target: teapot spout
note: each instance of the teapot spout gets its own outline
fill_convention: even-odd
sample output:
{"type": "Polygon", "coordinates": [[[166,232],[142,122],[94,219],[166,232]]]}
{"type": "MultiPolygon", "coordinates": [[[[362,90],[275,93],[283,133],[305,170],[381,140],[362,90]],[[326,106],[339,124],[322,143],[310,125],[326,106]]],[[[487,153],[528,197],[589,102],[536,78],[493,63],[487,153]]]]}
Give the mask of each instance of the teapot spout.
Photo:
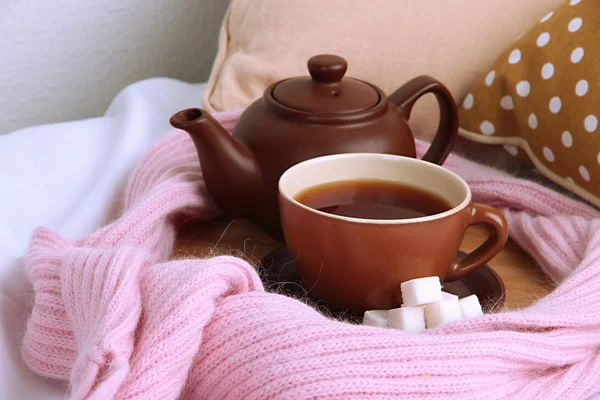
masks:
{"type": "Polygon", "coordinates": [[[207,189],[219,208],[225,212],[245,216],[249,215],[256,195],[262,186],[260,170],[253,154],[248,147],[231,136],[211,114],[199,108],[190,108],[174,114],[170,119],[171,126],[188,132],[196,148],[207,189]]]}

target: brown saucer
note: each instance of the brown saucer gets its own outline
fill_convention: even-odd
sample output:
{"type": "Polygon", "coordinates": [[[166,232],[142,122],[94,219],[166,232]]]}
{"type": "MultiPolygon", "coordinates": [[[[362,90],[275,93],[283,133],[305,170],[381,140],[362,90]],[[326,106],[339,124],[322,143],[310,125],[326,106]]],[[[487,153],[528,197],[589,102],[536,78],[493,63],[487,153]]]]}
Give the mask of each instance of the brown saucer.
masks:
{"type": "MultiPolygon", "coordinates": [[[[354,315],[347,312],[335,312],[329,309],[326,303],[312,296],[302,283],[294,264],[294,260],[285,246],[268,254],[262,259],[259,267],[266,289],[271,292],[275,292],[306,301],[323,313],[330,316],[351,321],[359,321],[363,315],[354,315]]],[[[442,284],[444,291],[463,297],[473,294],[477,295],[486,313],[498,311],[505,305],[505,287],[501,279],[491,267],[484,265],[473,272],[454,282],[446,282],[442,284]]],[[[467,253],[459,252],[459,257],[464,257],[467,253]]]]}

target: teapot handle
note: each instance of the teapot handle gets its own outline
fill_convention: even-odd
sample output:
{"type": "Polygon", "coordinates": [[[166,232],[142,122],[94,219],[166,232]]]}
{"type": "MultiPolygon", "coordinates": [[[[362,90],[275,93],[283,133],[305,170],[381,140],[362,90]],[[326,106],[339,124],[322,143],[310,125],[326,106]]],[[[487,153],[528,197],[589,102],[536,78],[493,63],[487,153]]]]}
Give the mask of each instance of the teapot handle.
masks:
{"type": "Polygon", "coordinates": [[[443,163],[451,151],[457,136],[458,126],[458,114],[456,104],[449,90],[441,83],[435,79],[429,76],[419,76],[409,81],[402,86],[389,96],[389,101],[394,104],[402,110],[407,120],[410,118],[410,114],[414,105],[420,97],[426,94],[431,93],[435,95],[439,105],[440,113],[440,120],[437,132],[429,148],[422,159],[439,165],[443,163]]]}

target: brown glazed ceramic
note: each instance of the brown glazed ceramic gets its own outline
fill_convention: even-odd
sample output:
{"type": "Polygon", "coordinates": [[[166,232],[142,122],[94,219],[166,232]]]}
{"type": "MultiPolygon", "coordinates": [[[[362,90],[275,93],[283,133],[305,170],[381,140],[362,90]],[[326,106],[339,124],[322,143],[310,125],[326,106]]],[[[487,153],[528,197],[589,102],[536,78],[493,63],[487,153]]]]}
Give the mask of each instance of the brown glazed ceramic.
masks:
{"type": "Polygon", "coordinates": [[[305,286],[315,291],[315,295],[325,301],[334,309],[348,309],[359,312],[370,309],[388,309],[401,304],[400,283],[411,279],[438,275],[441,281],[455,281],[486,263],[502,249],[508,237],[507,223],[503,215],[493,207],[473,203],[468,185],[457,175],[439,166],[412,158],[380,154],[344,154],[321,157],[297,164],[282,175],[279,185],[281,219],[287,246],[293,256],[297,257],[296,266],[305,286]],[[308,207],[293,199],[301,191],[320,184],[351,179],[381,179],[414,186],[434,193],[446,200],[454,208],[442,213],[420,218],[393,220],[372,220],[347,217],[325,213],[308,207]],[[461,259],[456,256],[467,228],[477,224],[487,224],[492,230],[491,236],[478,249],[461,259]]]}
{"type": "Polygon", "coordinates": [[[415,157],[415,146],[413,136],[407,122],[413,106],[420,97],[428,93],[434,94],[438,99],[441,117],[437,134],[423,159],[436,164],[442,164],[454,145],[458,124],[456,105],[448,89],[434,78],[427,76],[417,77],[403,85],[388,98],[377,86],[344,76],[348,65],[343,58],[333,55],[317,55],[308,60],[309,76],[292,78],[277,82],[266,89],[263,97],[252,104],[241,115],[232,137],[204,110],[197,108],[183,110],[172,116],[170,122],[175,127],[187,131],[195,143],[208,190],[218,206],[227,213],[253,220],[273,236],[282,237],[277,200],[277,183],[282,173],[290,167],[302,161],[321,156],[340,153],[383,153],[415,157]]]}
{"type": "MultiPolygon", "coordinates": [[[[323,300],[316,297],[314,291],[310,292],[300,279],[295,263],[297,258],[292,256],[287,247],[282,247],[268,254],[262,259],[259,266],[263,282],[266,290],[284,294],[310,304],[313,307],[326,314],[339,319],[361,323],[363,312],[348,312],[348,310],[331,310],[323,300]]],[[[461,298],[474,294],[478,297],[485,313],[497,312],[505,306],[506,292],[504,284],[498,274],[490,266],[484,265],[458,280],[442,282],[443,291],[457,295],[461,298]]],[[[461,251],[458,256],[462,258],[467,254],[461,251]]]]}

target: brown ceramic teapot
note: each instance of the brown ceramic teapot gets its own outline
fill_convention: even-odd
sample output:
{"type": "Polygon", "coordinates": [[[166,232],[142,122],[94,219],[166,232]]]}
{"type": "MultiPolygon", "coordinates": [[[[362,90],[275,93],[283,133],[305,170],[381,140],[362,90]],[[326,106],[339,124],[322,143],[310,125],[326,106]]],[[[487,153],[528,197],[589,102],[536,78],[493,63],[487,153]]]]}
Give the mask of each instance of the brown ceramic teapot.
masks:
{"type": "Polygon", "coordinates": [[[240,117],[232,138],[210,114],[200,108],[186,109],[173,115],[169,122],[175,127],[188,132],[196,146],[207,188],[216,203],[224,212],[252,220],[274,237],[282,238],[277,198],[279,178],[288,168],[301,161],[320,156],[339,153],[366,152],[384,153],[416,157],[414,138],[407,122],[414,104],[422,96],[430,92],[436,96],[440,109],[440,121],[437,133],[423,159],[438,164],[443,163],[454,143],[457,133],[458,121],[456,105],[448,89],[438,81],[428,76],[420,76],[409,81],[388,97],[376,86],[356,79],[345,77],[347,63],[343,58],[333,55],[316,55],[307,62],[310,76],[289,78],[275,83],[268,87],[263,96],[248,107],[240,117]]]}

